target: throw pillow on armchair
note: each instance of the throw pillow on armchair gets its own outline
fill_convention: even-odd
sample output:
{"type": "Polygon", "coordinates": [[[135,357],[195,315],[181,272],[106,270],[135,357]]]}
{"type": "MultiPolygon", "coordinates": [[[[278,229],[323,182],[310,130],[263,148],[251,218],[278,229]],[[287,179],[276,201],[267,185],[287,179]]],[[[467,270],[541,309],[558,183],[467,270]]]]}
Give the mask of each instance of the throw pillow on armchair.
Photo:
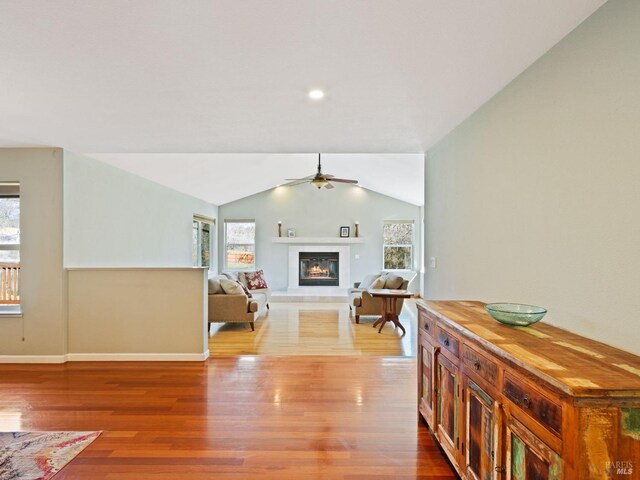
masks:
{"type": "Polygon", "coordinates": [[[400,288],[404,282],[404,278],[400,276],[392,274],[388,274],[385,281],[385,284],[384,288],[389,289],[395,290],[400,288]]]}
{"type": "Polygon", "coordinates": [[[233,281],[239,281],[238,272],[232,271],[224,271],[226,272],[222,272],[222,275],[233,281]]]}
{"type": "Polygon", "coordinates": [[[372,274],[370,275],[366,275],[362,281],[361,281],[359,286],[358,288],[365,290],[369,289],[374,282],[380,277],[380,274],[372,274]]]}
{"type": "Polygon", "coordinates": [[[372,289],[383,289],[385,286],[386,277],[384,276],[380,276],[367,288],[372,289]]]}
{"type": "Polygon", "coordinates": [[[244,294],[243,287],[239,282],[230,280],[225,278],[220,280],[221,287],[225,294],[230,295],[239,295],[244,294]]]}
{"type": "Polygon", "coordinates": [[[247,287],[241,281],[237,281],[238,284],[242,289],[244,293],[248,298],[252,298],[253,296],[247,287]]]}
{"type": "Polygon", "coordinates": [[[249,290],[263,289],[268,288],[266,281],[264,278],[264,274],[263,270],[259,270],[254,272],[246,272],[244,273],[247,286],[249,290]]]}

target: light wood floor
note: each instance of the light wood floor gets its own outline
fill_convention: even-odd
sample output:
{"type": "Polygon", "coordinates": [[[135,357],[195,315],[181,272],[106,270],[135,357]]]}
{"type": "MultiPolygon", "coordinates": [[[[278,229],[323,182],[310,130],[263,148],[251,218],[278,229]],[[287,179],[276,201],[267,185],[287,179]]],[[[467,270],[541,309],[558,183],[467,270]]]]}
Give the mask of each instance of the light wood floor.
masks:
{"type": "Polygon", "coordinates": [[[407,300],[404,304],[400,319],[406,330],[406,336],[388,322],[380,334],[371,326],[378,316],[361,316],[359,324],[351,317],[347,303],[272,303],[268,315],[259,318],[255,323],[256,332],[252,332],[248,324],[212,324],[209,342],[209,348],[212,355],[364,355],[401,356],[416,356],[417,346],[417,314],[414,300],[407,300]]]}
{"type": "Polygon", "coordinates": [[[0,365],[0,431],[74,430],[104,430],[103,434],[57,475],[56,479],[126,480],[265,479],[338,479],[342,480],[453,479],[455,475],[426,428],[417,418],[416,359],[363,356],[291,356],[277,357],[257,356],[235,357],[214,357],[208,362],[176,363],[69,363],[65,365],[0,365]]]}

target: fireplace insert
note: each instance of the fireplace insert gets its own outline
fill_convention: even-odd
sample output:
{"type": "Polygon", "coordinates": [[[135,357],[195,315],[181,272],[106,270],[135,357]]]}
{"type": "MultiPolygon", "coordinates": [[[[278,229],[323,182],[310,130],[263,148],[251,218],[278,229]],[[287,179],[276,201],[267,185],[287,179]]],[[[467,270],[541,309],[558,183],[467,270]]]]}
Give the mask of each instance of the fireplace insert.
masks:
{"type": "Polygon", "coordinates": [[[339,286],[339,252],[299,252],[299,286],[339,286]]]}

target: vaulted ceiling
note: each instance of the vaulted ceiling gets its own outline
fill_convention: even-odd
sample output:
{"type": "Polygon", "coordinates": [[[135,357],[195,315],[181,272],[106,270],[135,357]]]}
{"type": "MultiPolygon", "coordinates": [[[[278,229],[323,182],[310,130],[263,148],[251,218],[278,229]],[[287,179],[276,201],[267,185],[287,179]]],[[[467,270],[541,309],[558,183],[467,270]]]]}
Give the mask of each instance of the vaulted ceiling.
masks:
{"type": "MultiPolygon", "coordinates": [[[[316,154],[92,154],[94,158],[217,205],[221,205],[286,183],[286,178],[300,178],[315,174],[318,158],[316,154]]],[[[341,178],[357,179],[360,186],[416,205],[423,205],[424,163],[423,154],[322,154],[322,172],[341,178]]],[[[302,188],[313,189],[310,185],[305,184],[290,188],[302,188]]]]}
{"type": "MultiPolygon", "coordinates": [[[[378,153],[420,153],[428,149],[603,4],[604,0],[240,0],[56,0],[0,1],[0,146],[54,145],[85,153],[298,153],[303,152],[378,153]],[[327,93],[322,101],[308,100],[307,91],[319,87],[327,93]]],[[[254,167],[258,176],[272,168],[266,163],[254,167]]],[[[176,170],[189,157],[176,156],[176,170]]]]}

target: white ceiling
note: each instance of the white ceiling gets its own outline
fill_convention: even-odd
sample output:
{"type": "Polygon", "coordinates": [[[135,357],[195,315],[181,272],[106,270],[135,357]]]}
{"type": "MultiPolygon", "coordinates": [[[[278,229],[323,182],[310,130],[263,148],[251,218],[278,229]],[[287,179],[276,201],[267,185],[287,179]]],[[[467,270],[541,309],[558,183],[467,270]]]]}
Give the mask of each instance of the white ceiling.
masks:
{"type": "MultiPolygon", "coordinates": [[[[110,157],[112,161],[150,178],[157,176],[170,180],[170,186],[193,193],[203,188],[201,175],[188,175],[190,166],[213,162],[187,153],[260,153],[243,167],[265,180],[277,164],[263,153],[333,152],[372,153],[419,153],[428,149],[603,4],[603,0],[139,0],[0,0],[0,146],[54,145],[80,152],[182,154],[177,156],[110,157]],[[323,88],[328,96],[321,102],[310,101],[305,94],[310,88],[323,88]],[[269,158],[269,162],[255,162],[256,158],[269,158]]],[[[216,190],[234,178],[235,168],[209,178],[209,189],[216,190]]],[[[291,175],[291,163],[276,176],[291,175]]],[[[344,170],[334,169],[336,175],[349,176],[347,164],[344,170]]],[[[394,176],[394,168],[386,170],[386,177],[394,176]]],[[[365,183],[365,170],[359,177],[365,183]]]]}
{"type": "MultiPolygon", "coordinates": [[[[220,205],[269,189],[286,182],[284,178],[299,178],[314,174],[317,167],[317,155],[313,154],[92,154],[91,157],[212,203],[220,205]]],[[[424,159],[423,154],[322,154],[322,170],[337,177],[359,180],[359,186],[417,205],[423,205],[424,159]]],[[[289,188],[314,188],[306,184],[289,188]]],[[[336,184],[337,188],[353,188],[357,187],[336,184]]]]}

